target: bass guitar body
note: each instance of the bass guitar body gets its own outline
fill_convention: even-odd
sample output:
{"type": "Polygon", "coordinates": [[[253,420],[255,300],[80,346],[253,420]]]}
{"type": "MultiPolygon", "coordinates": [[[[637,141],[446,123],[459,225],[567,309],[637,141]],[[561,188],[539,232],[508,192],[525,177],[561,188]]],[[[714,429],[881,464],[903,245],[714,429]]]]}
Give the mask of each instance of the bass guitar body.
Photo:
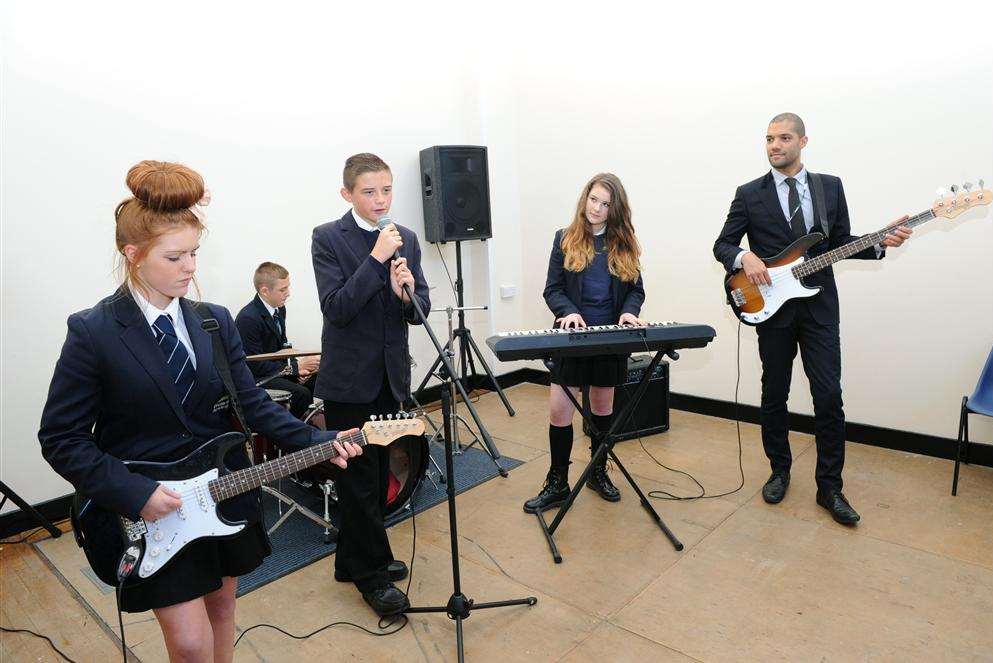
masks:
{"type": "Polygon", "coordinates": [[[756,286],[749,281],[743,269],[738,269],[729,276],[725,282],[725,288],[728,302],[742,322],[751,325],[758,325],[768,320],[787,302],[794,299],[812,297],[821,291],[820,287],[808,287],[794,274],[794,270],[805,261],[805,252],[825,238],[821,233],[811,233],[798,239],[780,253],[768,259],[762,259],[766,265],[772,284],[756,286]]]}

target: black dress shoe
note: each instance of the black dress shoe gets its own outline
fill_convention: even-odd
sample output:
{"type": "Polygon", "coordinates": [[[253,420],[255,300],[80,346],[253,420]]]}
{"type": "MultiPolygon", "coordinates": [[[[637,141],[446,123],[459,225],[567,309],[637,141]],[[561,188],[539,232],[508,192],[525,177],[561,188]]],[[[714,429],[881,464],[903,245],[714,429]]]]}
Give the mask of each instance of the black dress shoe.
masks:
{"type": "Polygon", "coordinates": [[[401,613],[410,607],[409,601],[405,593],[390,583],[389,585],[362,594],[363,598],[380,617],[384,617],[401,613]]]}
{"type": "Polygon", "coordinates": [[[605,466],[599,466],[594,468],[589,475],[586,482],[587,487],[594,490],[605,500],[609,502],[616,502],[620,500],[621,496],[619,491],[614,485],[609,478],[605,466]]]}
{"type": "Polygon", "coordinates": [[[836,491],[829,493],[823,493],[818,490],[816,498],[816,503],[829,511],[836,522],[846,525],[853,525],[860,520],[860,516],[851,506],[845,497],[840,491],[836,491]]]}
{"type": "Polygon", "coordinates": [[[788,472],[778,472],[772,474],[763,487],[762,492],[764,501],[770,504],[777,504],[783,500],[790,482],[790,476],[788,472]]]}
{"type": "MultiPolygon", "coordinates": [[[[390,582],[398,582],[406,579],[408,572],[408,567],[403,561],[395,560],[390,562],[387,568],[388,572],[388,577],[390,582]]],[[[347,572],[336,568],[334,571],[334,579],[339,582],[352,582],[352,578],[347,572]]]]}

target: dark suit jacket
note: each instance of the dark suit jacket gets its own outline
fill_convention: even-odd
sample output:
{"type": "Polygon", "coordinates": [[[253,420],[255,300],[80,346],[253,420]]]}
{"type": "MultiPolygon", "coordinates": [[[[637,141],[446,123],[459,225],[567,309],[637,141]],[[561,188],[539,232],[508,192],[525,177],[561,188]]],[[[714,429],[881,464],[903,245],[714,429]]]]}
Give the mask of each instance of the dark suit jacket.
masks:
{"type": "MultiPolygon", "coordinates": [[[[276,323],[258,294],[238,314],[235,321],[246,355],[254,355],[275,352],[283,349],[287,341],[286,328],[286,306],[280,307],[278,310],[282,318],[282,333],[278,332],[276,323]]],[[[247,362],[248,367],[256,378],[265,378],[280,373],[286,366],[286,361],[273,360],[262,362],[247,362]]]]}
{"type": "MultiPolygon", "coordinates": [[[[564,254],[561,248],[561,241],[563,230],[558,230],[555,235],[549,262],[545,288],[543,294],[546,302],[557,319],[573,313],[579,313],[582,300],[583,272],[570,272],[564,268],[564,254]]],[[[642,278],[640,273],[634,282],[623,282],[617,277],[611,274],[611,291],[613,299],[615,318],[619,318],[623,313],[631,313],[638,317],[645,298],[642,278]]]]}
{"type": "MultiPolygon", "coordinates": [[[[158,484],[153,480],[130,472],[120,460],[172,461],[181,458],[204,442],[233,428],[229,410],[215,411],[214,405],[222,395],[223,384],[215,368],[210,335],[199,325],[204,317],[217,319],[233,377],[249,426],[293,451],[335,436],[307,425],[270,400],[247,369],[242,343],[227,309],[213,304],[194,305],[184,298],[180,303],[196,359],[196,380],[186,403],[181,403],[166,364],[147,321],[128,291],[121,290],[91,308],[69,316],[67,337],[54,372],[39,431],[42,453],[51,466],[80,492],[103,507],[134,520],[158,484]]],[[[227,515],[254,520],[257,509],[250,500],[233,511],[225,508],[227,515]]],[[[227,456],[232,469],[249,465],[243,448],[227,456]]]]}
{"type": "MultiPolygon", "coordinates": [[[[739,245],[743,236],[747,235],[750,250],[762,258],[770,258],[786,248],[796,239],[782,211],[772,174],[768,172],[761,177],[738,187],[723,228],[713,247],[714,256],[731,273],[734,260],[741,249],[739,245]]],[[[832,175],[820,175],[823,185],[829,237],[809,250],[808,257],[814,257],[858,239],[850,231],[849,214],[841,180],[832,175]]],[[[810,287],[822,286],[822,292],[806,301],[812,316],[821,325],[837,325],[839,321],[839,306],[837,289],[832,268],[829,267],[803,279],[810,287]]],[[[794,301],[784,305],[764,326],[780,327],[787,326],[793,319],[798,302],[794,301]]],[[[873,246],[851,257],[861,259],[878,259],[873,246]]],[[[808,172],[808,185],[811,192],[815,218],[818,214],[818,200],[808,172]]],[[[814,230],[821,232],[819,219],[815,219],[814,230]]]]}
{"type": "MultiPolygon", "coordinates": [[[[391,287],[388,274],[384,280],[373,263],[363,230],[358,227],[350,210],[341,219],[318,226],[313,230],[312,255],[321,309],[323,314],[322,353],[315,395],[326,400],[350,403],[371,403],[379,393],[385,369],[394,398],[401,403],[407,398],[410,387],[410,360],[407,342],[407,323],[419,324],[412,305],[403,306],[391,287]]],[[[400,251],[415,279],[414,295],[425,313],[430,310],[428,287],[421,268],[421,253],[416,235],[405,227],[397,226],[403,243],[400,251]]]]}

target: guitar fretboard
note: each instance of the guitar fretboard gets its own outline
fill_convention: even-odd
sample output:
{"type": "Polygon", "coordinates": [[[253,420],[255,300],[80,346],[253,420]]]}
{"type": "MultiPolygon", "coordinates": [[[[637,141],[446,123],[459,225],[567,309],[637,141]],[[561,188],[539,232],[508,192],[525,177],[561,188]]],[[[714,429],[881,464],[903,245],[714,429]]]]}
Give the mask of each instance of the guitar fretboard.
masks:
{"type": "MultiPolygon", "coordinates": [[[[208,482],[208,488],[212,498],[217,502],[240,494],[325,461],[335,458],[338,454],[333,445],[333,440],[278,457],[279,458],[222,476],[208,482]]],[[[361,446],[368,444],[364,431],[360,430],[354,433],[337,438],[337,442],[349,442],[361,446]]]]}
{"type": "MultiPolygon", "coordinates": [[[[888,227],[876,232],[865,235],[852,242],[832,250],[806,261],[790,270],[795,277],[800,278],[814,273],[835,263],[858,253],[881,242],[893,228],[888,227]]],[[[912,228],[935,218],[934,212],[930,209],[908,219],[899,225],[912,228]]]]}

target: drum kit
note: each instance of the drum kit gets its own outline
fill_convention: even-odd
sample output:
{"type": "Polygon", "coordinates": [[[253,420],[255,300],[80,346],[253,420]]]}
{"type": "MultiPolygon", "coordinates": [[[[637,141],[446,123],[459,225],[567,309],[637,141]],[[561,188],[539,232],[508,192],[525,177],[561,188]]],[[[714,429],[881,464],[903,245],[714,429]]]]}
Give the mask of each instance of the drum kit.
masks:
{"type": "MultiPolygon", "coordinates": [[[[424,436],[409,436],[398,439],[388,446],[389,468],[386,502],[385,520],[410,507],[410,503],[420,483],[426,478],[430,478],[427,471],[430,457],[428,439],[424,436]]],[[[270,535],[296,511],[324,528],[324,543],[330,543],[337,530],[330,521],[331,506],[337,502],[334,485],[337,467],[326,461],[289,477],[297,486],[316,493],[323,499],[324,509],[323,517],[288,496],[280,484],[263,486],[263,491],[277,499],[280,517],[269,529],[270,535]]],[[[249,451],[254,463],[259,463],[277,458],[280,450],[264,434],[252,433],[249,451]]],[[[316,398],[303,417],[304,422],[321,430],[325,430],[324,402],[316,398]]],[[[265,389],[271,400],[289,410],[291,395],[287,390],[265,389]]]]}

